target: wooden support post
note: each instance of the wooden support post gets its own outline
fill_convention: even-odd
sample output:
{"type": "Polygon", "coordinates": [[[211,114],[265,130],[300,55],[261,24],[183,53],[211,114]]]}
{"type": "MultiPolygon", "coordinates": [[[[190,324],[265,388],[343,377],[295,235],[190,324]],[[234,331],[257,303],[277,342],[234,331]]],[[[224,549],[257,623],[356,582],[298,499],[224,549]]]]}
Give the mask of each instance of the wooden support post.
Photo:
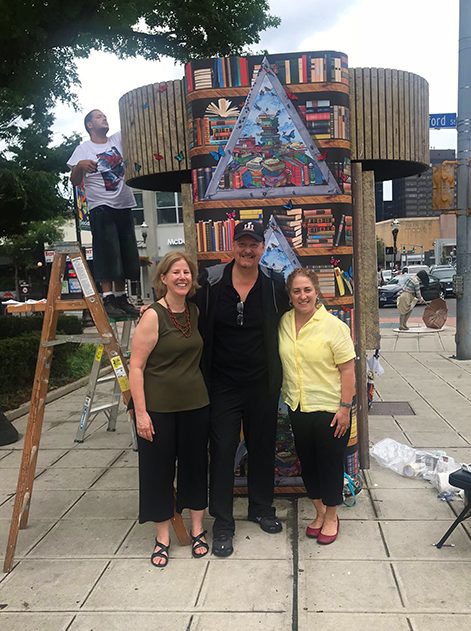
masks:
{"type": "Polygon", "coordinates": [[[355,314],[356,375],[357,422],[358,426],[360,468],[369,468],[368,404],[367,387],[366,342],[366,334],[365,317],[367,296],[361,293],[365,283],[364,276],[364,261],[363,250],[368,248],[368,240],[374,239],[374,234],[365,236],[362,223],[363,209],[363,195],[362,168],[360,163],[354,162],[352,166],[353,227],[354,257],[355,314]]]}
{"type": "Polygon", "coordinates": [[[378,299],[377,262],[375,202],[375,180],[373,171],[362,171],[362,201],[360,225],[363,247],[356,253],[360,267],[361,274],[359,291],[363,304],[363,324],[365,328],[365,349],[372,350],[380,348],[379,310],[378,299]]]}
{"type": "Polygon", "coordinates": [[[193,259],[196,264],[197,261],[197,255],[196,232],[194,210],[192,184],[190,183],[181,183],[181,192],[183,213],[185,248],[189,256],[193,259]]]}

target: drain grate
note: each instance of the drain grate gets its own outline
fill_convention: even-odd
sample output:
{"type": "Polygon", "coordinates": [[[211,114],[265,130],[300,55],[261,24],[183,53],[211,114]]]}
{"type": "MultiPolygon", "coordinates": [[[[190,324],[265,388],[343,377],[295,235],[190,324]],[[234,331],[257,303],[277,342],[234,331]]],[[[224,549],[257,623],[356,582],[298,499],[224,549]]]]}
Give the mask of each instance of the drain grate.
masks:
{"type": "Polygon", "coordinates": [[[369,415],[377,415],[388,416],[395,415],[402,416],[415,415],[414,411],[408,402],[404,401],[376,401],[373,402],[369,411],[369,415]]]}

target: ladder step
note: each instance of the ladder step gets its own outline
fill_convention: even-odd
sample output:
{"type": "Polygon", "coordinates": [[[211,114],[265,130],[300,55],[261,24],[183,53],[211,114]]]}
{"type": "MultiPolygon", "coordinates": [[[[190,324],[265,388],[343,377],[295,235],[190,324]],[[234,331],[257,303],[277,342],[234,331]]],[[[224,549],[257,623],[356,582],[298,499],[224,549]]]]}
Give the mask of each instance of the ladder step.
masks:
{"type": "Polygon", "coordinates": [[[90,410],[90,414],[96,413],[102,411],[113,408],[114,407],[119,406],[120,402],[120,400],[117,401],[112,403],[103,404],[95,407],[94,407],[90,410]]]}
{"type": "Polygon", "coordinates": [[[113,372],[109,374],[102,377],[99,377],[97,380],[97,384],[105,383],[116,380],[115,379],[115,375],[113,372]]]}
{"type": "Polygon", "coordinates": [[[106,338],[99,335],[56,335],[56,339],[44,342],[42,344],[43,347],[49,347],[67,343],[80,343],[101,344],[110,344],[110,338],[106,338]]]}

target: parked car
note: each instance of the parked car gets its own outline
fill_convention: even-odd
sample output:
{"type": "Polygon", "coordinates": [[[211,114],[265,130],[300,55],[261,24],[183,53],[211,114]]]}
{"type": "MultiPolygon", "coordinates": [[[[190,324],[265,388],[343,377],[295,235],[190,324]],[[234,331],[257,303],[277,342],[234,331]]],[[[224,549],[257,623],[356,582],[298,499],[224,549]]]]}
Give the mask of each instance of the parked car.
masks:
{"type": "Polygon", "coordinates": [[[456,265],[449,263],[445,263],[447,264],[435,264],[430,267],[430,273],[433,274],[433,271],[438,269],[451,268],[455,269],[456,271],[456,265]]]}
{"type": "Polygon", "coordinates": [[[439,280],[446,297],[454,296],[453,287],[453,278],[456,274],[456,270],[453,266],[447,265],[439,265],[431,267],[431,275],[439,280]]]}
{"type": "Polygon", "coordinates": [[[380,271],[380,272],[382,280],[380,284],[383,285],[387,285],[390,280],[393,276],[392,271],[391,269],[384,269],[380,271]]]}
{"type": "Polygon", "coordinates": [[[422,264],[412,264],[410,265],[404,265],[404,267],[407,267],[408,273],[411,274],[417,274],[418,272],[423,270],[430,274],[430,269],[428,265],[422,264]]]}
{"type": "MultiPolygon", "coordinates": [[[[388,285],[383,286],[378,289],[379,303],[379,307],[396,306],[397,299],[402,291],[403,285],[407,277],[411,276],[411,274],[403,274],[392,278],[388,285]]],[[[421,292],[423,297],[427,302],[438,297],[444,297],[444,293],[440,285],[440,281],[432,276],[429,276],[429,284],[427,288],[423,287],[421,282],[421,292]]]]}

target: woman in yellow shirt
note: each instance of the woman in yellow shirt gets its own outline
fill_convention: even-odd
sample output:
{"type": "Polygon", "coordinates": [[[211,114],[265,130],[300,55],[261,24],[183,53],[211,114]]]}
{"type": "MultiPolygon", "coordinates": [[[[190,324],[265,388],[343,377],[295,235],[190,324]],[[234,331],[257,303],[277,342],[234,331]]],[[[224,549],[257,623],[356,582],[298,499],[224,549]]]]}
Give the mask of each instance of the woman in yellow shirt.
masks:
{"type": "Polygon", "coordinates": [[[355,351],[348,326],[330,313],[318,302],[317,277],[313,271],[304,268],[293,271],[287,279],[287,288],[293,308],[281,318],[279,330],[279,348],[283,369],[282,395],[288,406],[297,452],[301,463],[303,480],[309,497],[314,505],[315,517],[306,530],[307,537],[316,538],[319,544],[329,544],[336,540],[339,528],[337,508],[342,502],[345,451],[350,433],[350,414],[355,388],[355,378],[354,365],[355,351]]]}

